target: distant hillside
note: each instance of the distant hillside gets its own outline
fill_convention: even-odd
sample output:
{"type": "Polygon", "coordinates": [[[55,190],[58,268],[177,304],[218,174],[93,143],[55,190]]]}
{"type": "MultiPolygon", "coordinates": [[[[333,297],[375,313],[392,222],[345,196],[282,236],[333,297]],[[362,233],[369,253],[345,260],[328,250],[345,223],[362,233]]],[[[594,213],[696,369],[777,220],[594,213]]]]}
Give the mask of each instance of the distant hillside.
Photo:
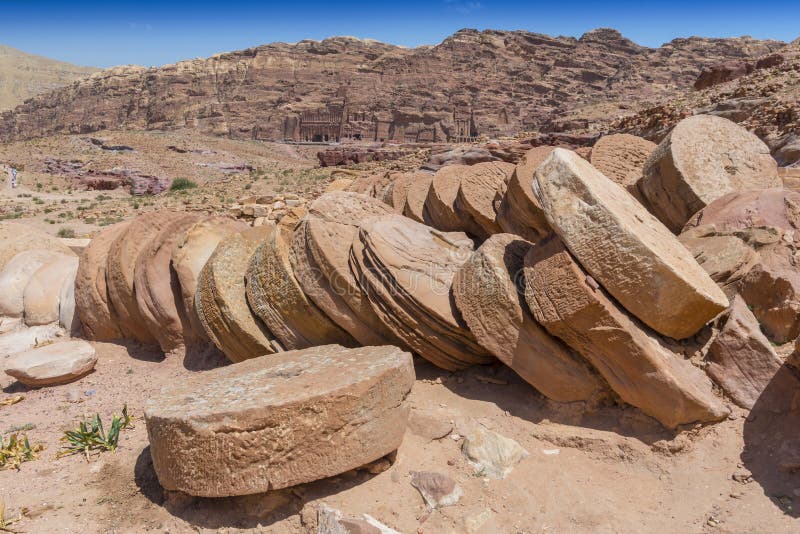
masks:
{"type": "Polygon", "coordinates": [[[514,134],[523,131],[555,132],[605,129],[604,123],[690,89],[703,68],[722,62],[760,57],[786,45],[782,42],[757,40],[747,37],[724,39],[692,37],[676,39],[657,48],[642,47],[613,30],[597,29],[578,38],[549,36],[522,31],[460,30],[437,45],[409,49],[348,36],[291,44],[277,43],[156,68],[116,67],[38,97],[10,112],[0,113],[0,140],[27,139],[57,133],[83,133],[105,129],[193,129],[203,133],[236,138],[314,140],[327,140],[342,137],[413,142],[514,134]]]}
{"type": "Polygon", "coordinates": [[[9,47],[0,45],[0,111],[11,109],[31,97],[65,85],[99,70],[92,67],[83,67],[34,55],[9,47]]]}

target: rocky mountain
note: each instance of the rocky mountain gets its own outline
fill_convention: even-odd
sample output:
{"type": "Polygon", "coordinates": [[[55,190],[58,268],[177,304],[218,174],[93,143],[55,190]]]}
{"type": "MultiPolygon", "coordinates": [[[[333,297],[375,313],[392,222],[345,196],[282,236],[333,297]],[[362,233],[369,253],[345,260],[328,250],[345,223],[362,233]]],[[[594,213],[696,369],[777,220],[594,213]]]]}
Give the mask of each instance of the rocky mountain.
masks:
{"type": "Polygon", "coordinates": [[[642,47],[613,30],[597,29],[578,38],[554,37],[522,31],[460,30],[437,45],[410,49],[346,36],[293,44],[277,43],[156,68],[122,67],[107,70],[34,99],[0,116],[0,140],[24,139],[56,133],[84,133],[104,129],[189,129],[234,138],[321,140],[342,136],[404,141],[451,140],[478,135],[495,136],[530,131],[595,130],[605,128],[606,120],[636,110],[691,87],[704,67],[726,61],[754,58],[774,52],[785,43],[748,38],[715,39],[693,37],[674,40],[658,48],[642,47]]]}
{"type": "Polygon", "coordinates": [[[699,90],[689,89],[678,95],[674,95],[653,106],[632,115],[618,119],[613,126],[615,130],[640,135],[655,141],[662,139],[673,125],[684,117],[699,113],[719,115],[739,123],[755,133],[767,143],[779,164],[800,166],[800,38],[792,43],[768,55],[748,61],[729,62],[709,67],[698,79],[699,90]]]}
{"type": "Polygon", "coordinates": [[[96,68],[79,66],[34,55],[9,47],[0,45],[0,111],[12,109],[30,97],[44,93],[63,86],[97,71],[96,68]]]}

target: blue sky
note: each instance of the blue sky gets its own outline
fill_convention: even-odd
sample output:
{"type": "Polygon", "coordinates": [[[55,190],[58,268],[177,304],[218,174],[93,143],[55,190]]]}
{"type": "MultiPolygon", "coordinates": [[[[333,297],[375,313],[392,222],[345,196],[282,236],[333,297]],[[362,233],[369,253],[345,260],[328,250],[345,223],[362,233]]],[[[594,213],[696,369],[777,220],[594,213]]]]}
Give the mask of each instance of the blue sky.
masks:
{"type": "Polygon", "coordinates": [[[96,1],[0,0],[0,42],[29,52],[79,64],[106,67],[118,64],[158,65],[278,41],[292,42],[307,38],[319,39],[334,35],[350,35],[408,46],[437,43],[460,28],[522,29],[546,34],[579,36],[586,31],[598,27],[613,27],[640,44],[655,47],[676,37],[695,35],[720,37],[746,35],[790,41],[800,36],[800,0],[728,1],[644,1],[530,0],[525,2],[505,0],[396,0],[392,2],[331,0],[323,3],[315,0],[267,2],[229,0],[225,2],[144,1],[136,2],[96,1]]]}

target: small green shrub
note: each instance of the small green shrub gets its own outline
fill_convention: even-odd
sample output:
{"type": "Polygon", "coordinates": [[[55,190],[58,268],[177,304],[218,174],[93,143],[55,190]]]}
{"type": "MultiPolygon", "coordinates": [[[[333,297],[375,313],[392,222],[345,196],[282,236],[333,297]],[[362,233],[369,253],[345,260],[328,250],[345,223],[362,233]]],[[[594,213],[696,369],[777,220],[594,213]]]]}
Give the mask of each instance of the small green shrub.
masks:
{"type": "Polygon", "coordinates": [[[170,186],[170,191],[179,191],[191,189],[196,188],[197,184],[191,180],[187,178],[177,178],[173,180],[170,186]]]}
{"type": "Polygon", "coordinates": [[[67,227],[63,227],[59,229],[57,233],[57,237],[62,238],[73,238],[76,236],[75,231],[71,228],[67,227]]]}

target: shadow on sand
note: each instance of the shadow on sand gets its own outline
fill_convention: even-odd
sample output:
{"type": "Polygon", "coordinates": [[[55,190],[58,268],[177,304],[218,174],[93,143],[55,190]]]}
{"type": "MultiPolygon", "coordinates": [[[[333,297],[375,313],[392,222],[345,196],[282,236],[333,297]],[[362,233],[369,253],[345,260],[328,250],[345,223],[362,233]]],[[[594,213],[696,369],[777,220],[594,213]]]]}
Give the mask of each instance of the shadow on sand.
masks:
{"type": "Polygon", "coordinates": [[[800,516],[800,383],[798,371],[785,364],[775,375],[758,399],[746,420],[743,431],[744,447],[741,457],[742,462],[752,475],[753,481],[759,484],[767,497],[786,514],[796,518],[800,516]]]}
{"type": "Polygon", "coordinates": [[[300,513],[306,503],[342,492],[365,482],[374,476],[363,470],[350,471],[341,475],[290,488],[246,496],[215,498],[193,497],[183,493],[163,489],[159,483],[154,469],[149,446],[144,448],[137,459],[135,466],[135,482],[143,495],[156,505],[161,506],[172,515],[200,528],[216,529],[227,528],[255,528],[268,526],[300,513]]]}

